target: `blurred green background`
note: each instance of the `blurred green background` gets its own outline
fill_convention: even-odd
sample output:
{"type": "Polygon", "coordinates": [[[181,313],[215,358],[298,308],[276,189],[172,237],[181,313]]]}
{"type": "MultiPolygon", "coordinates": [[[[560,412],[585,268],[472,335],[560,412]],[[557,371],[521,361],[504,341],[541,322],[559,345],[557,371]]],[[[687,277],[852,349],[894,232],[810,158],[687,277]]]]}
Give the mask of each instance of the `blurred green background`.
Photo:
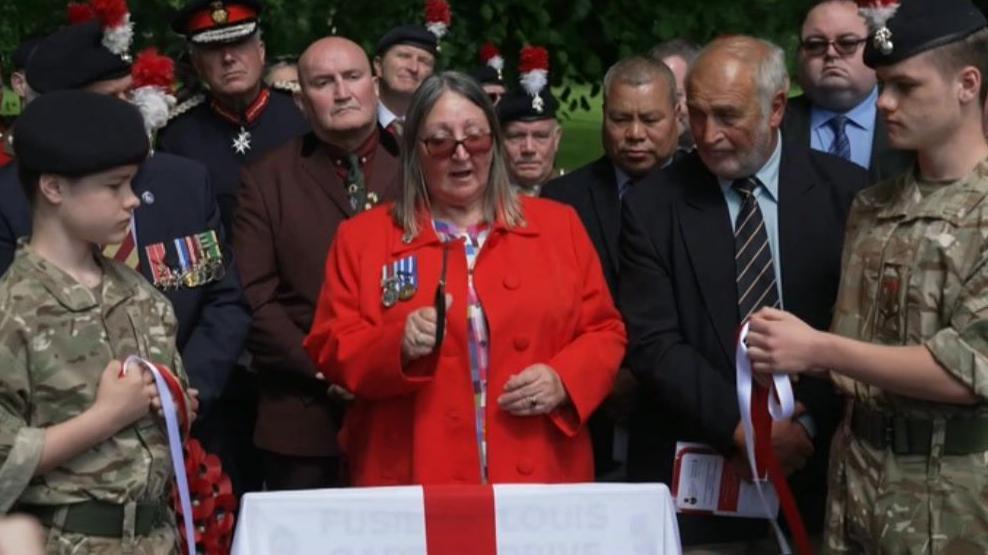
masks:
{"type": "MultiPolygon", "coordinates": [[[[564,134],[557,157],[557,166],[569,172],[600,157],[604,153],[601,144],[602,102],[601,95],[588,98],[589,110],[581,107],[569,112],[562,124],[564,134]]],[[[578,86],[575,94],[589,95],[589,86],[578,86]]]]}

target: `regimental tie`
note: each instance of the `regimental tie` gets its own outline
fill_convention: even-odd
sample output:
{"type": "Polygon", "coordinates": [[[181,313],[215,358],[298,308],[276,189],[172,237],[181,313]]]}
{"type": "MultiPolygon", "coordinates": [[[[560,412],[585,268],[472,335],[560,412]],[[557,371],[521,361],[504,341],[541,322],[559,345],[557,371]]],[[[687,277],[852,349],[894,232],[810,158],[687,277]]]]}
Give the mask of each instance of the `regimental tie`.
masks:
{"type": "Polygon", "coordinates": [[[735,257],[739,315],[742,322],[756,310],[764,306],[779,307],[780,301],[775,275],[772,253],[763,217],[753,192],[761,185],[755,177],[735,180],[732,186],[742,197],[742,203],[735,227],[735,257]]]}
{"type": "Polygon", "coordinates": [[[838,115],[832,118],[828,121],[828,125],[833,132],[834,138],[829,150],[829,152],[846,160],[851,160],[851,152],[849,139],[846,133],[846,128],[848,120],[846,116],[838,115]]]}
{"type": "Polygon", "coordinates": [[[349,153],[347,157],[348,171],[346,176],[345,187],[349,200],[350,206],[355,213],[359,212],[366,207],[368,198],[360,156],[354,153],[349,153]]]}
{"type": "Polygon", "coordinates": [[[399,119],[395,118],[386,128],[386,130],[391,133],[394,137],[399,138],[403,135],[403,122],[399,119]]]}
{"type": "Polygon", "coordinates": [[[125,239],[120,244],[111,244],[107,245],[102,248],[102,254],[106,257],[124,264],[135,271],[139,271],[140,262],[138,249],[136,247],[133,233],[128,233],[125,239]]]}

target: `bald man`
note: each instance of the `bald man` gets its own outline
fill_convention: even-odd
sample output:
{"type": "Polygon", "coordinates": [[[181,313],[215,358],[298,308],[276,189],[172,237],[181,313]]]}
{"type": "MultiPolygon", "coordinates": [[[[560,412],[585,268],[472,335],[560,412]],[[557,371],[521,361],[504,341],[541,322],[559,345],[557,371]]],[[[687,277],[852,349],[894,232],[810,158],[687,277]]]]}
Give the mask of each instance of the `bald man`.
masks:
{"type": "Polygon", "coordinates": [[[277,149],[244,170],[238,210],[234,219],[234,251],[246,255],[238,266],[254,317],[247,344],[259,373],[260,394],[255,442],[264,454],[265,479],[268,490],[319,488],[341,486],[336,435],[346,393],[323,379],[300,345],[310,327],[323,277],[325,257],[339,223],[379,203],[393,199],[397,192],[398,148],[393,136],[378,127],[376,84],[367,55],[356,43],[341,37],[329,37],[314,42],[299,59],[299,89],[294,98],[313,130],[277,149]]]}
{"type": "MultiPolygon", "coordinates": [[[[697,150],[646,179],[625,196],[622,213],[619,300],[629,330],[628,366],[642,385],[640,402],[630,424],[629,476],[636,481],[670,481],[677,441],[703,442],[746,471],[735,383],[735,333],[746,316],[760,305],[782,305],[819,329],[827,329],[838,283],[844,222],[854,193],[867,184],[867,172],[853,163],[809,149],[808,145],[783,144],[779,131],[789,86],[783,51],[773,44],[747,36],[716,40],[701,52],[687,78],[688,111],[697,150]]],[[[788,475],[809,529],[818,533],[822,526],[827,446],[839,414],[837,399],[827,381],[802,378],[796,386],[797,417],[773,423],[772,444],[788,475]]],[[[764,520],[680,515],[680,525],[686,553],[772,553],[764,520]]]]}

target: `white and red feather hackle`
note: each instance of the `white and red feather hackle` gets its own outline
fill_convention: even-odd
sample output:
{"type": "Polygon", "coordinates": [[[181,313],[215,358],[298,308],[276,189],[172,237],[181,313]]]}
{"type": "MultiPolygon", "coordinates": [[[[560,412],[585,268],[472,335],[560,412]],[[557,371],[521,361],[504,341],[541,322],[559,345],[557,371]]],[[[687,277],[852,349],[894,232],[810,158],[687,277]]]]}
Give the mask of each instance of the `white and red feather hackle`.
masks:
{"type": "Polygon", "coordinates": [[[873,46],[882,53],[887,55],[891,53],[893,48],[892,35],[886,24],[894,16],[900,6],[900,0],[857,0],[859,14],[866,20],[870,31],[874,34],[873,41],[873,46]]]}
{"type": "Polygon", "coordinates": [[[540,95],[548,83],[549,59],[548,51],[544,47],[532,46],[526,46],[521,51],[519,63],[520,84],[533,99],[532,107],[540,114],[544,108],[544,101],[540,95]]]}
{"type": "Polygon", "coordinates": [[[440,40],[448,31],[451,21],[451,10],[449,4],[444,0],[426,0],[425,7],[425,12],[426,28],[435,35],[440,40]]]}
{"type": "Polygon", "coordinates": [[[146,132],[151,136],[168,122],[169,116],[176,103],[173,93],[175,81],[175,64],[172,59],[160,54],[155,48],[149,48],[139,53],[132,67],[131,73],[133,81],[131,86],[130,97],[131,102],[139,109],[144,119],[146,132]]]}
{"type": "Polygon", "coordinates": [[[480,49],[480,57],[483,64],[492,68],[497,72],[499,79],[503,79],[502,74],[504,66],[504,59],[495,45],[490,42],[485,42],[480,49]]]}
{"type": "Polygon", "coordinates": [[[125,0],[90,0],[86,3],[69,3],[68,8],[68,16],[70,24],[75,24],[93,20],[99,20],[103,28],[103,45],[110,51],[126,60],[130,59],[130,50],[134,37],[133,24],[130,19],[130,10],[125,0]]]}

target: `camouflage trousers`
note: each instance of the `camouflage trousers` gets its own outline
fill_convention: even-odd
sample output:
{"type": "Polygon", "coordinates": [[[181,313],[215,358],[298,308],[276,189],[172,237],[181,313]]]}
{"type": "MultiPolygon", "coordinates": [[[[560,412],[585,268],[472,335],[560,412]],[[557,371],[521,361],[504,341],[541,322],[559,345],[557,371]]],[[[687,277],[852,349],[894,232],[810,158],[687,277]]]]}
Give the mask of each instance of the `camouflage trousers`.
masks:
{"type": "Polygon", "coordinates": [[[173,526],[167,525],[156,529],[146,536],[138,536],[129,541],[125,539],[97,537],[74,533],[63,533],[50,529],[45,529],[47,540],[46,551],[47,555],[180,555],[180,549],[178,537],[176,530],[173,526]]]}
{"type": "Polygon", "coordinates": [[[890,450],[880,451],[850,434],[846,419],[834,438],[830,456],[828,506],[823,553],[880,555],[916,554],[945,555],[982,555],[988,553],[988,452],[960,456],[928,455],[894,455],[890,450]]]}

